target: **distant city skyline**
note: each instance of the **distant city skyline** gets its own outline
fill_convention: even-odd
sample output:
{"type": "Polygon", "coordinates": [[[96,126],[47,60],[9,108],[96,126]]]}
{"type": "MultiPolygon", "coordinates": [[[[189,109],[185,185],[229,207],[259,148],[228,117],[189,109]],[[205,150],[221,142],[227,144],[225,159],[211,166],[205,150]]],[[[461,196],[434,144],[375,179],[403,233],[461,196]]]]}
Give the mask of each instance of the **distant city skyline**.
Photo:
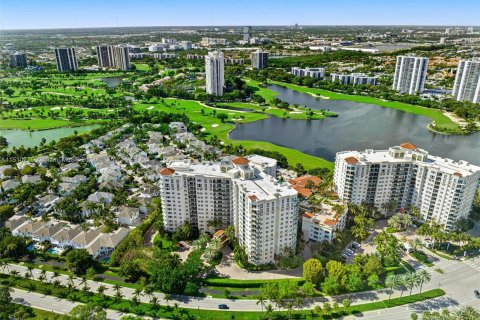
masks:
{"type": "Polygon", "coordinates": [[[31,29],[109,27],[160,26],[213,26],[248,25],[292,25],[296,23],[300,25],[414,25],[437,26],[455,25],[464,26],[480,26],[480,0],[459,0],[454,3],[444,0],[426,0],[422,1],[408,0],[392,2],[381,0],[371,0],[357,1],[349,0],[329,2],[310,0],[282,1],[261,1],[245,0],[239,5],[232,6],[232,3],[218,0],[202,1],[187,0],[175,2],[139,0],[135,1],[117,0],[96,1],[90,0],[77,1],[45,0],[26,0],[19,2],[0,0],[0,29],[31,29]]]}

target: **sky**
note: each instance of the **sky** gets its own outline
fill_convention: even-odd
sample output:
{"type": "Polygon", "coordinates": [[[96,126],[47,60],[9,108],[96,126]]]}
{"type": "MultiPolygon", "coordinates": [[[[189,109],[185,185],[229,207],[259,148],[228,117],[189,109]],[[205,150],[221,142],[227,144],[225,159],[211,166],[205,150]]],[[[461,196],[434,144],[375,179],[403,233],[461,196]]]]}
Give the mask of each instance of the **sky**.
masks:
{"type": "Polygon", "coordinates": [[[451,25],[480,26],[480,0],[301,0],[179,0],[16,0],[0,0],[0,29],[35,29],[58,28],[109,27],[134,26],[194,26],[259,25],[291,25],[297,23],[301,25],[451,25]]]}

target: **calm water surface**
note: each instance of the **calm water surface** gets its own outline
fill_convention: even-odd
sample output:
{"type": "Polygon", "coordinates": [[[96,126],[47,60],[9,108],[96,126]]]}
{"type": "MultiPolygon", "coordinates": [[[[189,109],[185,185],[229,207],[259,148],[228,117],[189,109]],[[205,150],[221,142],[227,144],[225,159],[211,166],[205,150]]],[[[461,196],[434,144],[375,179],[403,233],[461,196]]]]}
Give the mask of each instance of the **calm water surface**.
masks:
{"type": "Polygon", "coordinates": [[[99,80],[107,84],[107,86],[111,88],[115,88],[117,86],[121,83],[123,78],[119,76],[115,77],[110,77],[100,78],[99,80]]]}
{"type": "Polygon", "coordinates": [[[28,147],[32,147],[40,145],[42,138],[46,139],[47,143],[54,140],[57,141],[61,138],[73,135],[75,131],[82,133],[90,131],[101,126],[97,125],[86,125],[88,126],[70,127],[65,127],[46,130],[36,131],[31,132],[27,130],[13,129],[14,130],[0,129],[0,135],[6,138],[9,144],[7,149],[11,150],[14,146],[18,148],[22,145],[27,148],[28,147]]]}
{"type": "Polygon", "coordinates": [[[327,118],[323,120],[303,121],[273,117],[255,122],[237,125],[235,130],[229,134],[232,139],[267,141],[282,146],[296,149],[308,154],[324,158],[330,161],[334,160],[336,152],[346,150],[383,149],[409,141],[427,150],[432,154],[457,160],[466,160],[480,166],[480,133],[464,136],[452,136],[435,133],[428,130],[427,125],[431,122],[430,118],[406,113],[398,110],[349,101],[321,99],[283,87],[272,84],[269,88],[279,93],[279,98],[292,104],[305,105],[313,109],[328,109],[339,114],[339,118],[327,118]]]}

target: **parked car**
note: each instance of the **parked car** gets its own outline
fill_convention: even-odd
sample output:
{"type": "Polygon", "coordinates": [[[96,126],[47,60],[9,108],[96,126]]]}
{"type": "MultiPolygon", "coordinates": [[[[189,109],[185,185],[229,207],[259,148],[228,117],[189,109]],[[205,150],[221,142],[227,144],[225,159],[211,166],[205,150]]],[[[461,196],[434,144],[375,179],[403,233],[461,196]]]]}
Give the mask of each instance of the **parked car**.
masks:
{"type": "Polygon", "coordinates": [[[218,307],[220,309],[229,309],[228,305],[224,304],[219,304],[218,307]]]}

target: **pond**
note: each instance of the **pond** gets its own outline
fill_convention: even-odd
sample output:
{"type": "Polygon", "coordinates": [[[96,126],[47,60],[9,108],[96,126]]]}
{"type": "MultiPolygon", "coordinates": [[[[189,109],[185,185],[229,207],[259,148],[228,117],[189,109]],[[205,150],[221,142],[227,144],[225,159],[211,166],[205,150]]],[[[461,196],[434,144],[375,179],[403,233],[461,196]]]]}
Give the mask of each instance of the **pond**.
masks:
{"type": "Polygon", "coordinates": [[[108,77],[100,78],[99,80],[107,84],[107,86],[111,88],[115,88],[117,86],[123,81],[123,77],[119,76],[115,76],[117,77],[108,77]]]}
{"type": "Polygon", "coordinates": [[[32,147],[40,145],[42,138],[45,138],[47,143],[54,140],[57,141],[61,138],[72,135],[76,132],[81,133],[88,132],[96,128],[101,127],[98,125],[85,125],[87,126],[69,127],[65,127],[45,130],[35,131],[31,132],[27,130],[13,129],[0,129],[0,136],[6,137],[8,144],[7,150],[11,150],[15,147],[19,147],[22,145],[27,148],[28,147],[32,147]]]}
{"type": "Polygon", "coordinates": [[[465,160],[480,166],[480,133],[475,133],[467,136],[447,135],[431,132],[426,128],[432,119],[426,117],[410,114],[394,109],[384,108],[374,105],[341,100],[331,100],[318,98],[305,93],[301,93],[281,86],[272,85],[268,87],[279,93],[278,98],[291,104],[305,105],[313,109],[328,109],[339,114],[338,118],[327,118],[323,120],[303,121],[273,117],[259,121],[237,125],[234,131],[230,133],[229,137],[237,140],[252,140],[267,141],[282,146],[296,149],[305,153],[333,161],[337,152],[347,150],[383,149],[408,141],[428,151],[432,154],[457,160],[465,160]]]}

